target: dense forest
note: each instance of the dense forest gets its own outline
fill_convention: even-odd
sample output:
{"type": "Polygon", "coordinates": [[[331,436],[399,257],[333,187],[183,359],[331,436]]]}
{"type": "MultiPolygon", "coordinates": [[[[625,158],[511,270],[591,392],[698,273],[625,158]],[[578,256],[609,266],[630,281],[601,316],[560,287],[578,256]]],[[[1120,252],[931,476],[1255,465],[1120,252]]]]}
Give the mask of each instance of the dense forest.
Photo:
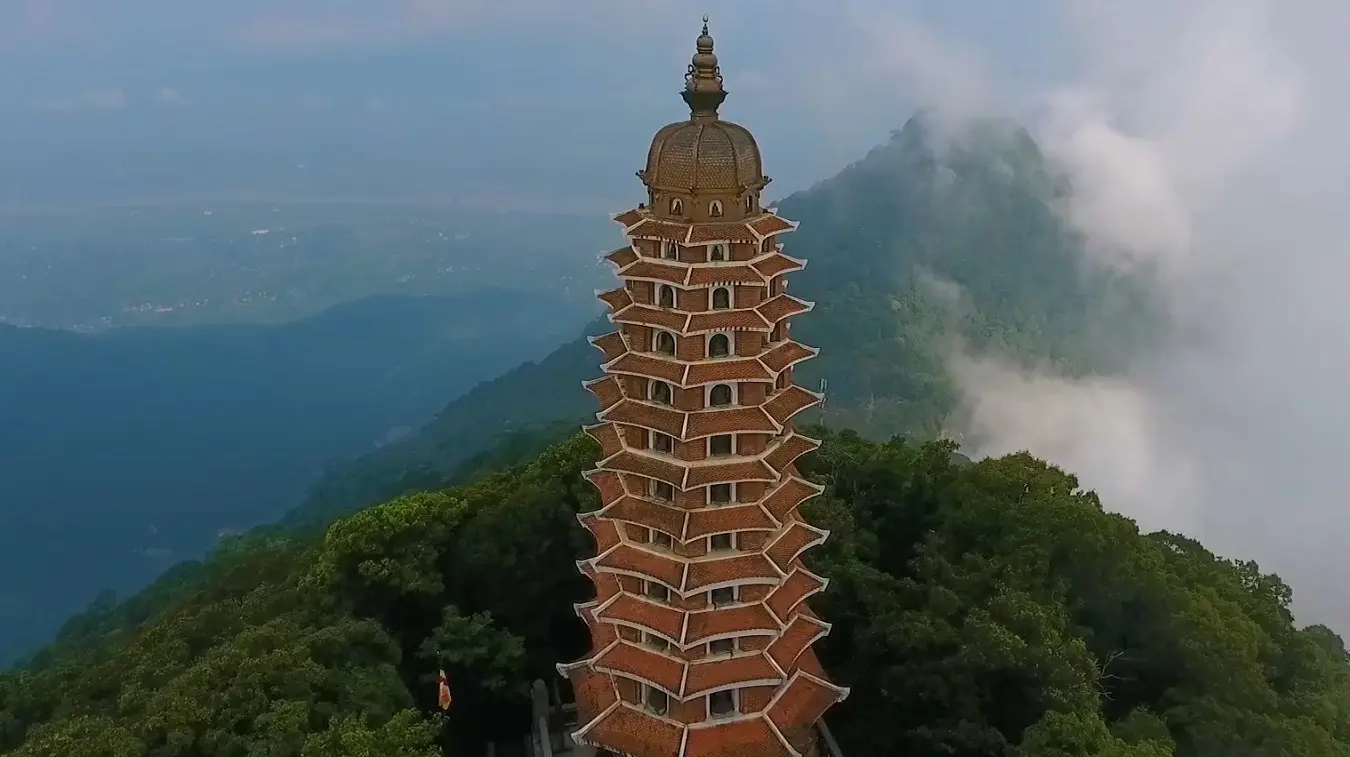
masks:
{"type": "MultiPolygon", "coordinates": [[[[798,378],[811,389],[828,379],[826,412],[811,419],[856,429],[869,438],[944,436],[957,399],[945,362],[958,339],[970,349],[995,350],[1009,358],[1053,364],[1070,374],[1113,368],[1156,332],[1157,316],[1137,281],[1084,267],[1081,241],[1062,223],[1053,206],[1063,188],[1032,138],[1016,124],[1001,120],[979,121],[961,141],[947,144],[935,138],[922,113],[861,159],[833,177],[780,201],[778,211],[802,225],[784,238],[787,252],[809,264],[792,278],[792,294],[817,303],[814,311],[794,322],[794,337],[823,351],[805,364],[798,378]]],[[[597,352],[579,337],[537,363],[523,365],[456,398],[416,435],[361,458],[332,465],[291,519],[318,520],[434,482],[496,442],[489,429],[511,434],[540,424],[577,423],[593,411],[594,399],[580,383],[597,375],[597,352]]],[[[590,336],[613,329],[603,321],[589,326],[590,336]]]]}
{"type": "Polygon", "coordinates": [[[271,522],[293,507],[330,458],[360,454],[414,428],[446,400],[526,359],[544,354],[592,316],[591,306],[536,291],[526,298],[504,290],[482,290],[441,297],[381,296],[354,302],[288,324],[116,329],[93,335],[37,328],[0,327],[0,574],[25,578],[0,581],[0,666],[47,640],[64,619],[87,605],[101,589],[134,590],[186,557],[198,557],[215,543],[218,533],[271,522]],[[555,320],[540,328],[544,313],[555,320]]]}
{"type": "MultiPolygon", "coordinates": [[[[854,693],[827,716],[847,757],[1237,757],[1350,756],[1350,670],[1342,640],[1324,627],[1297,628],[1289,615],[1290,588],[1252,563],[1222,561],[1188,538],[1169,533],[1141,534],[1130,520],[1110,513],[1070,475],[1025,454],[970,463],[948,443],[875,442],[815,428],[826,444],[801,462],[804,474],[828,488],[805,512],[834,535],[807,560],[832,582],[814,606],[834,627],[819,649],[832,675],[854,693]]],[[[460,486],[398,498],[335,522],[323,532],[269,529],[233,539],[204,563],[182,566],[130,602],[93,609],[68,623],[60,639],[26,668],[0,677],[0,750],[21,757],[291,757],[426,757],[481,753],[486,739],[515,738],[526,729],[525,684],[584,652],[586,631],[571,609],[590,589],[572,562],[594,548],[574,516],[599,504],[583,476],[598,452],[589,438],[578,434],[553,443],[535,458],[506,468],[474,471],[460,486]],[[443,666],[455,684],[455,701],[447,717],[435,708],[435,671],[443,666]]]]}

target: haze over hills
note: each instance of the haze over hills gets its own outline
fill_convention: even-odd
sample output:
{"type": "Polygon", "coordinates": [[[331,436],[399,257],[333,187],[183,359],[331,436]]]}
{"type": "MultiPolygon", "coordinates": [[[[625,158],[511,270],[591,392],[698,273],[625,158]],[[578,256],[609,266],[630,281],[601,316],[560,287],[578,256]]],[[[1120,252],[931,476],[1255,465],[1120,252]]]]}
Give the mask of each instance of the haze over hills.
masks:
{"type": "MultiPolygon", "coordinates": [[[[876,437],[904,434],[930,438],[953,432],[958,399],[945,362],[957,343],[1030,362],[1048,362],[1072,373],[1112,368],[1157,333],[1157,316],[1142,289],[1127,276],[1079,268],[1080,242],[1051,208],[1057,184],[1033,139],[1015,123],[999,120],[982,121],[959,147],[939,144],[926,117],[920,114],[863,158],[834,177],[780,201],[778,211],[802,226],[784,239],[788,254],[807,259],[807,268],[793,277],[793,294],[816,304],[813,312],[794,326],[794,337],[823,351],[798,371],[806,387],[828,379],[825,414],[810,411],[811,419],[850,426],[876,437]]],[[[536,364],[525,364],[455,399],[416,434],[345,465],[332,466],[291,519],[322,523],[336,514],[438,481],[496,442],[485,430],[515,431],[560,423],[578,423],[594,413],[594,397],[580,383],[598,375],[599,352],[578,337],[536,364]]],[[[588,336],[613,330],[605,323],[588,326],[588,336]]]]}
{"type": "Polygon", "coordinates": [[[197,202],[181,199],[174,203],[65,209],[0,215],[0,322],[91,331],[118,326],[280,322],[310,315],[337,304],[377,294],[435,295],[456,294],[474,287],[500,285],[553,289],[580,302],[588,299],[606,271],[596,262],[597,253],[617,236],[600,218],[523,210],[512,213],[470,211],[433,202],[381,201],[229,201],[197,202]],[[546,225],[553,233],[544,237],[533,230],[546,225]]]}
{"type": "Polygon", "coordinates": [[[0,660],[47,638],[66,616],[88,603],[100,589],[132,590],[176,562],[200,555],[223,534],[271,521],[292,505],[330,458],[358,454],[394,440],[451,397],[525,359],[542,355],[582,324],[595,309],[560,294],[487,289],[442,297],[380,296],[336,307],[309,318],[284,324],[112,330],[95,335],[0,325],[0,523],[0,573],[27,578],[0,582],[0,660]]]}

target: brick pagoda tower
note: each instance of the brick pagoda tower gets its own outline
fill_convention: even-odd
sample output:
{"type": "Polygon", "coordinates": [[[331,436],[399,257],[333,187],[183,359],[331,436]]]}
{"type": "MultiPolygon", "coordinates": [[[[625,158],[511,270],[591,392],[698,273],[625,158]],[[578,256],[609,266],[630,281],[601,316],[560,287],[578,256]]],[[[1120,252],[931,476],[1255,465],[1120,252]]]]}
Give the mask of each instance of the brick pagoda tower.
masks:
{"type": "Polygon", "coordinates": [[[812,613],[805,601],[828,583],[802,565],[803,552],[824,542],[829,533],[803,521],[796,508],[821,490],[798,476],[793,461],[820,444],[794,432],[792,418],[821,399],[792,382],[793,367],[818,352],[792,341],[788,319],[813,307],[787,293],[786,276],[805,264],[784,254],[777,238],[797,226],[760,206],[760,193],[769,182],[751,132],[717,116],[726,94],[706,21],[682,92],[692,116],[657,131],[640,177],[647,188],[647,202],[616,217],[630,243],[608,255],[623,285],[600,295],[620,330],[592,341],[604,354],[604,376],[585,384],[600,400],[599,423],[585,428],[602,446],[601,461],[587,476],[599,490],[603,508],[580,517],[597,542],[597,556],[578,565],[597,587],[597,598],[576,608],[591,631],[593,646],[587,658],[558,668],[573,683],[580,721],[574,740],[609,754],[636,757],[797,757],[816,754],[816,722],[848,691],[828,681],[811,646],[831,628],[812,613]]]}

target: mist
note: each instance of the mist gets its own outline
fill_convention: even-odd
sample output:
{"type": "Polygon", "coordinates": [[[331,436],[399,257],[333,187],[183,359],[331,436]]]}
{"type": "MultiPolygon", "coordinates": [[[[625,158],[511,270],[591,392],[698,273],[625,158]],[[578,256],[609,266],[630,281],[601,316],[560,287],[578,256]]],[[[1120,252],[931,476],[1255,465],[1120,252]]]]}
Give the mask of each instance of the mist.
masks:
{"type": "Polygon", "coordinates": [[[1226,557],[1255,560],[1293,585],[1298,620],[1350,631],[1350,551],[1343,547],[1350,524],[1350,380],[1349,211],[1350,161],[1342,144],[1350,130],[1343,80],[1350,54],[1334,30],[1350,28],[1350,8],[1333,2],[1236,0],[1118,4],[1088,0],[1059,4],[1056,30],[1067,64],[1059,74],[1030,85],[1000,81],[993,67],[974,68],[970,44],[896,18],[868,20],[868,29],[904,28],[894,41],[924,39],[924,65],[892,57],[896,88],[918,92],[954,127],[973,114],[1011,111],[1029,122],[1048,157],[1072,180],[1072,193],[1057,210],[1088,240],[1085,264],[1143,276],[1171,322],[1166,338],[1119,375],[1073,378],[1017,367],[1000,355],[954,352],[948,364],[961,389],[967,451],[981,457],[1027,449],[1078,476],[1082,486],[1098,491],[1107,507],[1136,519],[1142,528],[1181,531],[1226,557]],[[932,59],[946,53],[953,65],[932,59]]]}

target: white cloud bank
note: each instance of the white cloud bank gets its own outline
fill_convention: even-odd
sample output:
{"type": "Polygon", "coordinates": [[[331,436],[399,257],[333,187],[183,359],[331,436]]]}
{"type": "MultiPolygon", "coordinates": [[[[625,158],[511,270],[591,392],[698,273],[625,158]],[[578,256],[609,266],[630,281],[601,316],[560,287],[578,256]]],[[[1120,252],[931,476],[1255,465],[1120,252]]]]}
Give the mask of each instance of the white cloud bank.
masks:
{"type": "MultiPolygon", "coordinates": [[[[1110,507],[1136,518],[1144,528],[1182,530],[1223,554],[1255,559],[1293,584],[1301,620],[1350,629],[1350,459],[1350,167],[1346,143],[1350,130],[1341,72],[1350,69],[1350,51],[1332,30],[1350,28],[1350,4],[1316,0],[1215,0],[1119,2],[1084,0],[1062,3],[1061,30],[1072,61],[1064,78],[1015,94],[1042,115],[1038,129],[1043,148],[1074,178],[1075,195],[1061,208],[1066,218],[1089,236],[1091,264],[1138,270],[1143,263],[1177,327],[1166,344],[1123,375],[1079,380],[1016,369],[996,356],[954,355],[950,366],[963,391],[973,453],[995,455],[1027,448],[1073,472],[1110,507]]],[[[971,111],[971,93],[999,91],[988,68],[975,72],[963,47],[940,47],[924,36],[924,61],[889,57],[899,86],[909,86],[940,110],[971,111]]],[[[869,37],[888,27],[869,17],[869,37]]],[[[898,45],[917,38],[908,31],[890,38],[898,45]]]]}

